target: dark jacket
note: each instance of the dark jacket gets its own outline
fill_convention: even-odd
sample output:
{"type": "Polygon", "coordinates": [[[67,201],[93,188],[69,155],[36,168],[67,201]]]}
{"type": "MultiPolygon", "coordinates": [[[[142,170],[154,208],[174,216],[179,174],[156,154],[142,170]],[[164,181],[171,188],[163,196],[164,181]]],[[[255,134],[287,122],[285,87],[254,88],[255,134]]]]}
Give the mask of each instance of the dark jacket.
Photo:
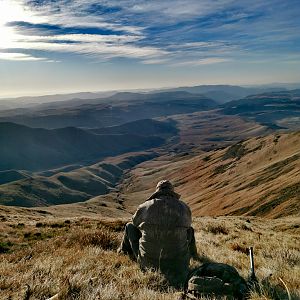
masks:
{"type": "Polygon", "coordinates": [[[188,271],[189,259],[188,231],[191,226],[191,212],[189,207],[183,202],[179,200],[179,195],[173,192],[163,193],[160,192],[153,195],[151,199],[139,206],[132,220],[134,225],[140,229],[142,235],[139,242],[139,252],[138,261],[143,268],[150,267],[150,268],[159,269],[164,273],[173,273],[185,277],[188,271]]]}

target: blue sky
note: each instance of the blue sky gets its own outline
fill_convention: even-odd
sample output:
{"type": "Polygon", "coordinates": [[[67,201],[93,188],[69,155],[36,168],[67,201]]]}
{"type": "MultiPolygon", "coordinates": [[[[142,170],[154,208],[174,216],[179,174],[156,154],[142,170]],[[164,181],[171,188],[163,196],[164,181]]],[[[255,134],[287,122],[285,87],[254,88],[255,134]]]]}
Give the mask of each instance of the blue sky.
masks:
{"type": "Polygon", "coordinates": [[[0,0],[0,96],[85,91],[96,91],[116,89],[144,88],[202,84],[228,83],[233,84],[259,84],[275,82],[300,82],[300,0],[264,0],[242,0],[238,1],[228,0],[166,0],[140,1],[136,0],[105,0],[101,1],[85,0],[0,0]]]}

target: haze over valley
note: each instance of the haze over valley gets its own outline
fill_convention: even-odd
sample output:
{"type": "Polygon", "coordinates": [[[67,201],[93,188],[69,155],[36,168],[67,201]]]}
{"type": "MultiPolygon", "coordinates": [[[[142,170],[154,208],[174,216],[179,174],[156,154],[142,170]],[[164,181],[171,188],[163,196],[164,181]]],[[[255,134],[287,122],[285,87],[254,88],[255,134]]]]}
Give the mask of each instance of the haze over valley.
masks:
{"type": "MultiPolygon", "coordinates": [[[[148,180],[145,174],[139,174],[137,182],[135,173],[141,162],[151,168],[156,161],[164,171],[164,177],[173,178],[173,172],[168,175],[167,170],[177,170],[179,166],[186,169],[179,174],[189,174],[188,170],[190,161],[199,160],[205,162],[200,171],[193,168],[198,164],[192,163],[192,176],[184,181],[174,178],[174,183],[182,189],[191,191],[184,195],[196,215],[221,215],[226,214],[249,215],[281,215],[298,214],[298,209],[291,210],[288,208],[290,201],[298,201],[297,185],[300,177],[295,171],[299,164],[298,144],[300,123],[300,90],[276,89],[248,95],[249,89],[236,86],[217,86],[200,86],[184,91],[117,92],[109,97],[86,99],[65,99],[66,95],[59,101],[43,103],[28,107],[0,111],[1,155],[0,170],[1,174],[0,189],[0,198],[1,204],[33,207],[89,201],[100,195],[109,195],[122,189],[127,196],[126,181],[131,180],[136,190],[139,181],[148,180]],[[270,192],[268,186],[277,186],[273,181],[281,173],[285,174],[277,189],[279,193],[290,187],[289,171],[295,183],[295,191],[278,203],[274,199],[275,192],[270,192]],[[218,186],[229,195],[228,204],[214,204],[214,198],[210,193],[207,202],[201,196],[207,189],[196,181],[207,182],[219,199],[218,186]],[[231,93],[244,93],[245,97],[231,101],[227,99],[223,101],[200,94],[190,92],[204,90],[219,95],[231,93]],[[249,205],[249,199],[244,203],[240,199],[250,186],[253,190],[253,201],[259,201],[253,207],[249,205]],[[255,178],[250,179],[251,168],[255,163],[256,155],[261,160],[258,169],[253,170],[255,178]],[[283,209],[276,213],[263,209],[267,204],[274,210],[278,206],[283,209]],[[225,153],[232,153],[228,156],[233,162],[228,161],[225,153]],[[258,180],[260,171],[263,175],[263,180],[258,180]],[[264,173],[275,168],[275,173],[264,173]],[[241,176],[229,177],[236,172],[241,176]],[[250,160],[243,164],[244,156],[250,160]],[[189,186],[198,186],[196,190],[189,186]],[[231,208],[222,210],[222,206],[231,208]],[[255,189],[251,182],[256,182],[255,189]],[[270,148],[274,142],[274,149],[270,148]],[[270,151],[275,153],[269,156],[270,151]]],[[[146,198],[146,194],[133,197],[134,194],[124,197],[122,209],[129,210],[146,198]]],[[[153,166],[152,172],[156,181],[159,173],[153,166]]],[[[222,195],[222,202],[227,198],[222,195]]]]}

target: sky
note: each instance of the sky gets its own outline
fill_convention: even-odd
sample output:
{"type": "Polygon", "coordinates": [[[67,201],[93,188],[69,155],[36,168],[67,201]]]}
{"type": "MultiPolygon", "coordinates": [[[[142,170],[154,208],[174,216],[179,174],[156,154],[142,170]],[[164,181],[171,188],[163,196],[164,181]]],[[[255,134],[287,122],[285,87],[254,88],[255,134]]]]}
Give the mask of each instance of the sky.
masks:
{"type": "Polygon", "coordinates": [[[205,84],[262,84],[278,82],[300,82],[300,0],[180,0],[4,0],[0,0],[0,97],[36,95],[88,91],[95,91],[186,86],[205,84]]]}

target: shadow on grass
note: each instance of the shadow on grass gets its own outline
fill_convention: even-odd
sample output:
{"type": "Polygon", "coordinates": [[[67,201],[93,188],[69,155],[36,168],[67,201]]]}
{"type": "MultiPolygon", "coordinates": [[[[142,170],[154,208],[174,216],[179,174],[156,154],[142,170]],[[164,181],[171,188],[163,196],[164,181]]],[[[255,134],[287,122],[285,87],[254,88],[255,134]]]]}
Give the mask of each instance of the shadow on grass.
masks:
{"type": "Polygon", "coordinates": [[[282,284],[275,284],[270,282],[270,277],[268,277],[250,286],[250,295],[257,295],[264,299],[285,300],[299,300],[299,294],[297,294],[293,291],[290,291],[284,282],[282,280],[282,284]]]}

